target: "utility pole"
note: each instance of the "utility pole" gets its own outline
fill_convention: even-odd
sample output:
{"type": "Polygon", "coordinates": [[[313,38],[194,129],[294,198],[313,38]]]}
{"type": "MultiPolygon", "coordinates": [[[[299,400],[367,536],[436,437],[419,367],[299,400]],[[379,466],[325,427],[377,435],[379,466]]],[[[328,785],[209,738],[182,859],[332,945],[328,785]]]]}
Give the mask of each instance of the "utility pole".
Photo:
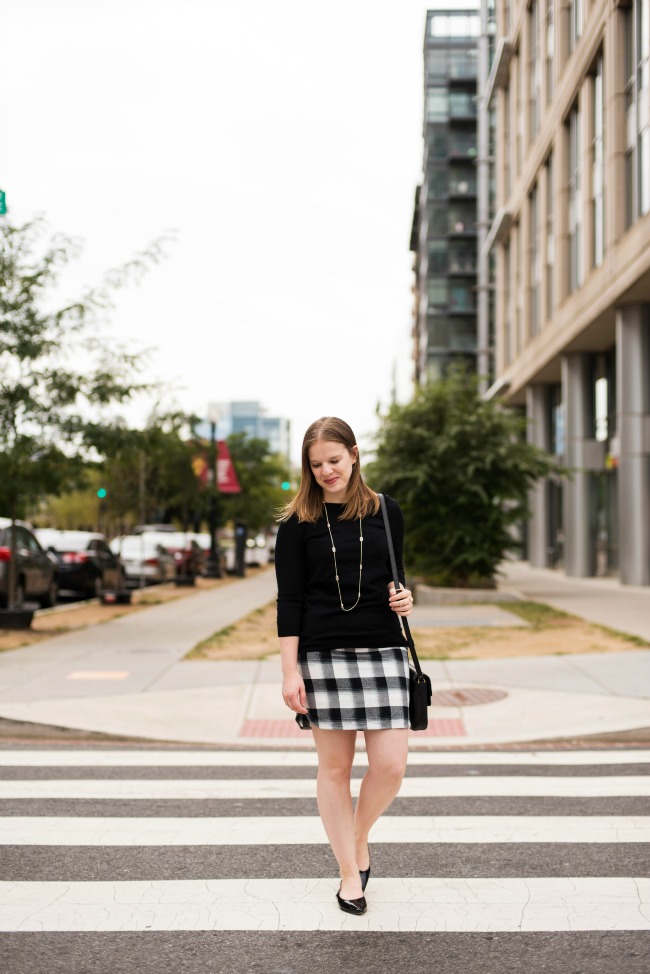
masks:
{"type": "Polygon", "coordinates": [[[217,535],[217,506],[218,484],[217,451],[217,442],[216,437],[219,414],[217,404],[211,403],[208,407],[208,420],[210,424],[210,447],[209,478],[210,488],[209,511],[210,552],[206,567],[206,576],[213,578],[222,578],[217,535]]]}

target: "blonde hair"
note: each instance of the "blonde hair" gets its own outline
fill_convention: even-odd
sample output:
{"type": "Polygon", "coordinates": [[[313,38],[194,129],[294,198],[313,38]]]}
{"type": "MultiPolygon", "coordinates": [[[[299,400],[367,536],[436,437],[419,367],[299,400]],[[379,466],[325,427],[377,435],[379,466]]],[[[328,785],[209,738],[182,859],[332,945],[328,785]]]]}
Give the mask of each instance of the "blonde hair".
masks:
{"type": "MultiPolygon", "coordinates": [[[[302,447],[302,466],[300,487],[295,497],[279,514],[279,521],[286,521],[295,513],[301,522],[315,523],[323,513],[323,493],[314,476],[309,459],[309,451],[312,445],[318,441],[332,441],[340,444],[350,452],[357,446],[353,431],[347,423],[336,417],[323,417],[310,425],[304,436],[302,447]]],[[[365,483],[361,473],[359,456],[357,456],[348,485],[348,498],[340,519],[356,519],[378,512],[380,505],[378,497],[365,483]]]]}

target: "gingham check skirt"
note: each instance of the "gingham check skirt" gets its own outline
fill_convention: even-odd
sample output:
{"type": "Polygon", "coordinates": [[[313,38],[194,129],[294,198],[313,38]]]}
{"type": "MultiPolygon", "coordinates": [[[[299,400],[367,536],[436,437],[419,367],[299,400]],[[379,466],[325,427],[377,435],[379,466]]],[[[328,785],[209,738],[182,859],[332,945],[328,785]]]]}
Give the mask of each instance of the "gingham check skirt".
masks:
{"type": "Polygon", "coordinates": [[[338,649],[331,651],[311,651],[298,661],[305,686],[310,721],[320,729],[365,730],[409,727],[408,696],[409,679],[407,649],[399,646],[373,649],[338,649]]]}

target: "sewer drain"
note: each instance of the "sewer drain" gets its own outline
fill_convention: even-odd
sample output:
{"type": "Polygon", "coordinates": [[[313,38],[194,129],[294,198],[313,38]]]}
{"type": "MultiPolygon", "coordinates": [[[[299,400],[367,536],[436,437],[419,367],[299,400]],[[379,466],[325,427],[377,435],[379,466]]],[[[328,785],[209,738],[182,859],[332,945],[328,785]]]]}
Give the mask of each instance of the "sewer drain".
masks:
{"type": "Polygon", "coordinates": [[[432,706],[470,706],[484,704],[494,702],[503,699],[508,695],[505,691],[483,688],[460,688],[451,690],[442,690],[433,692],[432,697],[432,706]]]}

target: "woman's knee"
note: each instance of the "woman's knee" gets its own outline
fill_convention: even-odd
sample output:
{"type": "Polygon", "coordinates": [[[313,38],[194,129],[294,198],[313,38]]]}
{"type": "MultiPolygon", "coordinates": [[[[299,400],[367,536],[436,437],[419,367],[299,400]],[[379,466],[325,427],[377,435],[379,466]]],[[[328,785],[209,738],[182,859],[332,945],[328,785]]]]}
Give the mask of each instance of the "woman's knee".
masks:
{"type": "Polygon", "coordinates": [[[400,785],[404,776],[406,768],[406,761],[399,756],[387,756],[382,759],[371,761],[369,765],[369,773],[376,777],[386,784],[390,782],[396,786],[400,785]]]}
{"type": "Polygon", "coordinates": [[[320,762],[318,769],[318,777],[320,781],[329,783],[335,785],[349,785],[351,777],[351,764],[343,762],[320,762]]]}

